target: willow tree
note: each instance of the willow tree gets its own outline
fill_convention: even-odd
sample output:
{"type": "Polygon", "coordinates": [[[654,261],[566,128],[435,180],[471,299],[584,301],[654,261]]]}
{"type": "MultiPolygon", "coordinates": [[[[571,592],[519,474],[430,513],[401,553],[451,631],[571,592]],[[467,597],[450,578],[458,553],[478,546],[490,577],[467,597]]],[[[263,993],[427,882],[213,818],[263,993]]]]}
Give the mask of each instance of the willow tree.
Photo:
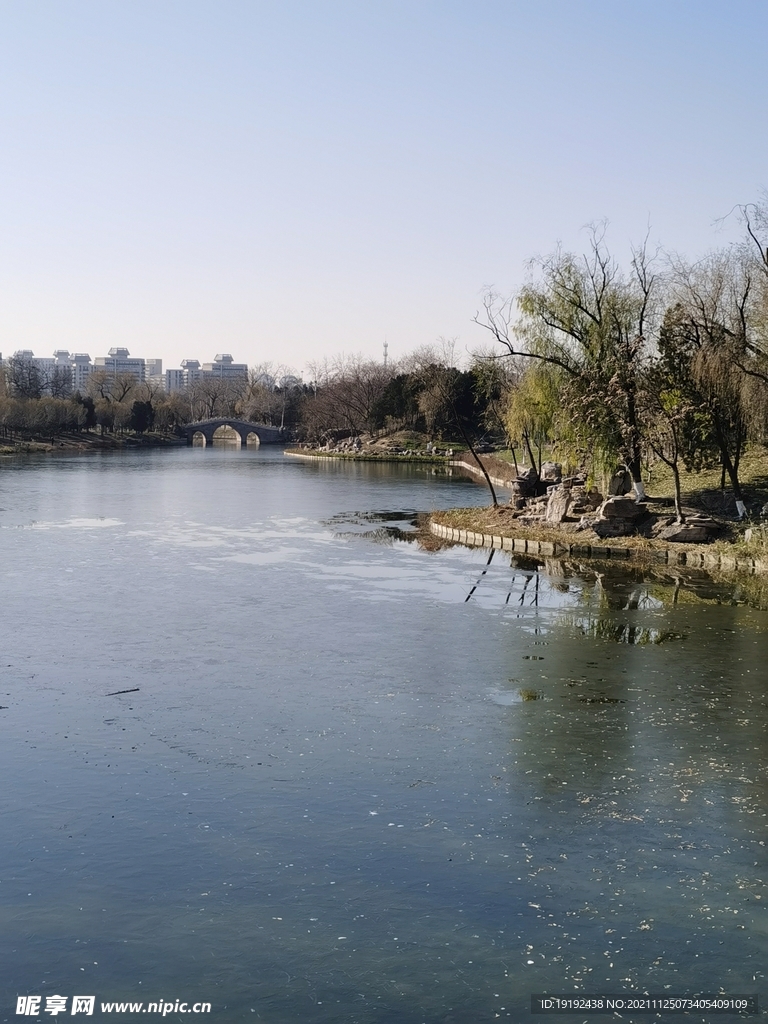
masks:
{"type": "Polygon", "coordinates": [[[639,378],[647,350],[646,333],[655,295],[655,279],[645,245],[633,250],[630,273],[625,275],[607,250],[602,228],[592,229],[588,251],[580,256],[557,249],[552,255],[532,261],[533,279],[514,297],[505,299],[490,291],[485,297],[483,315],[478,314],[474,320],[489,331],[508,353],[558,369],[564,383],[561,394],[564,410],[584,447],[609,453],[626,466],[631,475],[637,500],[646,497],[641,477],[642,442],[638,403],[639,378]]]}
{"type": "Polygon", "coordinates": [[[647,364],[641,380],[640,405],[644,438],[647,446],[672,472],[674,486],[674,499],[677,522],[684,523],[685,517],[682,503],[681,464],[688,470],[700,470],[714,451],[712,426],[703,406],[703,401],[692,372],[691,362],[681,341],[685,336],[684,326],[680,322],[678,308],[667,311],[660,333],[659,350],[656,358],[647,364]]]}
{"type": "Polygon", "coordinates": [[[677,259],[673,261],[671,279],[674,313],[666,318],[660,336],[660,349],[676,355],[680,380],[689,379],[700,408],[707,414],[723,468],[723,477],[729,477],[740,518],[746,511],[739,475],[740,462],[747,435],[749,369],[757,369],[758,361],[753,350],[758,324],[755,296],[754,268],[739,250],[726,250],[713,253],[693,265],[677,259]]]}
{"type": "Polygon", "coordinates": [[[541,450],[544,445],[551,442],[559,421],[561,388],[563,383],[561,372],[555,367],[544,364],[537,364],[527,368],[516,385],[508,391],[504,420],[507,433],[510,438],[518,439],[527,452],[531,465],[539,476],[541,472],[541,450]],[[539,450],[538,465],[533,451],[534,446],[539,450]]]}

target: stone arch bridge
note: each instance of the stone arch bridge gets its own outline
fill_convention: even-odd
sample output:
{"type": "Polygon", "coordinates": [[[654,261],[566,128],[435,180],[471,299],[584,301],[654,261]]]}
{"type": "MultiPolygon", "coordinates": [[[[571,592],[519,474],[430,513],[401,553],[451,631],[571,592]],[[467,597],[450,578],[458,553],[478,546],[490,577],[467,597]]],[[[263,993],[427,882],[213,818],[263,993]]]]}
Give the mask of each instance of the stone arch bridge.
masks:
{"type": "Polygon", "coordinates": [[[215,418],[184,425],[181,429],[186,436],[188,445],[192,445],[195,434],[199,433],[203,436],[206,445],[211,445],[217,430],[222,427],[228,427],[235,431],[240,439],[241,447],[245,447],[250,434],[256,435],[260,444],[277,444],[285,441],[284,433],[280,428],[262,425],[243,420],[231,418],[215,418]]]}

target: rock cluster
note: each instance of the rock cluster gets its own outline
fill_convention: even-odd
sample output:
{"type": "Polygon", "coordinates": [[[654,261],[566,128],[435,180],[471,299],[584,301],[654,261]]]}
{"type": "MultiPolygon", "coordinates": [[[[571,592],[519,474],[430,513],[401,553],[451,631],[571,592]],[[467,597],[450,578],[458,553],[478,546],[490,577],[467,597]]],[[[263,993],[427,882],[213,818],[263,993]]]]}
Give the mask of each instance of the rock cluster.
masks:
{"type": "Polygon", "coordinates": [[[622,493],[627,481],[614,474],[611,487],[617,492],[605,497],[595,489],[588,490],[583,478],[574,477],[563,479],[560,465],[553,463],[544,463],[541,478],[532,469],[522,472],[514,483],[510,504],[518,521],[527,527],[545,526],[570,531],[592,530],[599,538],[613,538],[637,535],[656,538],[674,543],[700,543],[709,541],[721,531],[719,525],[710,517],[698,512],[686,512],[686,522],[678,523],[674,515],[658,514],[650,510],[645,502],[637,502],[633,496],[622,493]]]}
{"type": "Polygon", "coordinates": [[[431,456],[454,457],[454,448],[440,448],[429,442],[424,449],[403,446],[394,441],[388,442],[376,442],[372,440],[365,440],[359,436],[351,436],[339,439],[331,438],[321,445],[301,444],[297,447],[310,451],[335,454],[354,455],[361,454],[379,456],[431,456]]]}
{"type": "Polygon", "coordinates": [[[583,516],[593,513],[599,506],[602,501],[602,495],[596,490],[587,491],[586,487],[582,484],[576,484],[566,481],[549,489],[546,499],[546,505],[544,517],[547,523],[556,524],[564,522],[579,522],[583,516]]]}
{"type": "Polygon", "coordinates": [[[700,543],[708,541],[719,532],[719,526],[714,520],[702,513],[688,513],[684,523],[677,523],[675,517],[659,517],[653,527],[652,534],[655,538],[676,543],[700,543]]]}
{"type": "Polygon", "coordinates": [[[637,533],[641,522],[649,518],[649,513],[645,505],[637,503],[633,498],[621,495],[615,495],[607,498],[599,507],[597,518],[592,522],[591,527],[600,538],[628,536],[637,533]]]}

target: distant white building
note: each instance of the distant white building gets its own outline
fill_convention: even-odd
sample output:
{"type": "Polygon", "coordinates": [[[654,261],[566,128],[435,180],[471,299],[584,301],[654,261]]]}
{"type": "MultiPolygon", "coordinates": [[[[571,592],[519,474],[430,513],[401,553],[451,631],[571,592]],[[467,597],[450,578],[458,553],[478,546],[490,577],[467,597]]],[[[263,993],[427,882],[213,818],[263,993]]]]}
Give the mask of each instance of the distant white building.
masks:
{"type": "Polygon", "coordinates": [[[70,356],[70,363],[72,371],[72,380],[73,390],[83,392],[87,383],[88,377],[92,371],[93,367],[90,355],[85,353],[76,353],[70,356]]]}
{"type": "Polygon", "coordinates": [[[203,364],[201,373],[205,376],[210,376],[234,378],[242,378],[247,377],[248,372],[248,368],[247,364],[235,363],[231,354],[217,354],[213,362],[203,364]]]}
{"type": "Polygon", "coordinates": [[[29,357],[29,361],[31,362],[40,370],[43,380],[46,381],[51,377],[57,363],[56,357],[34,357],[32,351],[23,351],[25,352],[15,354],[16,356],[29,357]]]}
{"type": "Polygon", "coordinates": [[[61,397],[66,394],[84,390],[88,376],[93,368],[89,354],[78,353],[71,355],[68,350],[56,350],[51,357],[35,357],[32,350],[19,350],[14,353],[14,358],[28,363],[39,371],[43,394],[55,394],[61,397]]]}
{"type": "Polygon", "coordinates": [[[154,358],[146,359],[145,374],[145,380],[162,389],[165,390],[165,378],[162,367],[162,359],[154,358]]]}
{"type": "Polygon", "coordinates": [[[142,381],[146,378],[146,362],[143,358],[131,357],[128,348],[117,347],[110,349],[107,356],[98,357],[94,358],[94,370],[104,370],[111,375],[116,376],[123,373],[130,373],[142,381]]]}
{"type": "Polygon", "coordinates": [[[102,370],[111,375],[130,373],[142,381],[153,381],[169,393],[182,390],[205,378],[214,377],[245,380],[248,374],[248,365],[244,363],[235,363],[231,354],[217,354],[212,362],[202,364],[196,359],[183,359],[180,368],[163,371],[163,359],[131,357],[128,349],[123,347],[110,348],[107,356],[96,357],[93,361],[88,353],[70,353],[66,350],[56,350],[51,357],[35,357],[32,350],[19,350],[14,353],[14,358],[28,362],[39,370],[43,391],[47,393],[61,392],[63,383],[71,380],[71,392],[84,392],[90,375],[94,370],[102,370]]]}
{"type": "Polygon", "coordinates": [[[186,385],[186,374],[184,369],[167,369],[164,376],[165,381],[164,388],[167,393],[173,393],[184,389],[186,385]]]}
{"type": "Polygon", "coordinates": [[[201,379],[202,374],[200,362],[194,359],[185,359],[181,361],[181,366],[184,373],[184,387],[189,386],[197,381],[201,379]]]}

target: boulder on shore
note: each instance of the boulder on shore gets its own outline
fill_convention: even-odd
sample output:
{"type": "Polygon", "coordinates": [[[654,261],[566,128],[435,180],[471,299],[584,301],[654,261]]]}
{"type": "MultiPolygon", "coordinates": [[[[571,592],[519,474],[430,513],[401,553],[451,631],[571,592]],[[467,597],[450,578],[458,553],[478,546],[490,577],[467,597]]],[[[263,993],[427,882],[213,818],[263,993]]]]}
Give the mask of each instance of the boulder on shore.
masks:
{"type": "Polygon", "coordinates": [[[625,468],[620,468],[613,473],[609,483],[608,494],[614,496],[620,496],[629,493],[633,488],[631,475],[625,468]]]}
{"type": "Polygon", "coordinates": [[[562,480],[562,465],[554,462],[546,461],[541,466],[540,475],[540,479],[544,482],[551,484],[559,484],[562,480]]]}
{"type": "Polygon", "coordinates": [[[637,532],[637,521],[629,518],[616,518],[608,519],[598,518],[591,525],[592,530],[601,538],[609,538],[629,536],[637,532]]]}
{"type": "Polygon", "coordinates": [[[536,496],[539,480],[538,474],[534,468],[526,468],[518,471],[516,479],[512,481],[510,486],[513,496],[525,498],[536,496]]]}
{"type": "Polygon", "coordinates": [[[600,506],[598,510],[598,517],[592,528],[599,537],[612,537],[627,536],[635,533],[639,524],[650,515],[645,506],[637,504],[632,498],[621,496],[613,496],[606,499],[600,506]]]}
{"type": "Polygon", "coordinates": [[[637,503],[633,498],[622,496],[613,496],[606,499],[599,508],[599,513],[602,518],[610,518],[636,519],[646,514],[647,510],[643,505],[637,503]]]}
{"type": "Polygon", "coordinates": [[[565,520],[573,503],[572,493],[570,489],[559,487],[553,487],[549,492],[544,518],[547,523],[560,523],[565,520]]]}
{"type": "MultiPolygon", "coordinates": [[[[591,514],[597,510],[604,500],[602,494],[594,488],[588,492],[583,485],[574,485],[571,489],[572,504],[568,513],[570,518],[577,518],[581,516],[591,514]]],[[[566,480],[562,483],[565,487],[566,480]]]]}
{"type": "Polygon", "coordinates": [[[694,513],[686,514],[685,522],[679,523],[672,515],[659,520],[653,531],[653,537],[673,543],[705,543],[713,539],[720,531],[720,526],[708,516],[701,513],[694,513]]]}

